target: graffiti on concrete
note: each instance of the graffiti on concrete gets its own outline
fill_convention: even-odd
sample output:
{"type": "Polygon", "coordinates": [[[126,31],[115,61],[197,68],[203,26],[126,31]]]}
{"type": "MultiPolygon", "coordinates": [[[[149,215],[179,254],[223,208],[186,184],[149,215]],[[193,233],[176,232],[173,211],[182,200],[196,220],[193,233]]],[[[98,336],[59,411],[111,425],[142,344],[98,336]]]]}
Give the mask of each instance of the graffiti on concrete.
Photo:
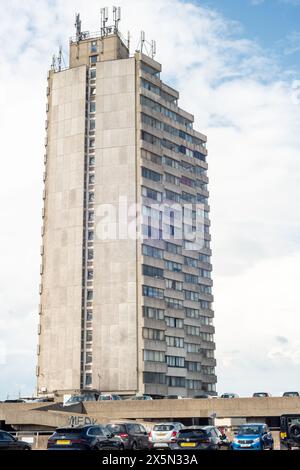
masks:
{"type": "Polygon", "coordinates": [[[97,419],[87,416],[69,416],[68,419],[68,424],[73,427],[88,425],[93,425],[97,423],[97,419]]]}

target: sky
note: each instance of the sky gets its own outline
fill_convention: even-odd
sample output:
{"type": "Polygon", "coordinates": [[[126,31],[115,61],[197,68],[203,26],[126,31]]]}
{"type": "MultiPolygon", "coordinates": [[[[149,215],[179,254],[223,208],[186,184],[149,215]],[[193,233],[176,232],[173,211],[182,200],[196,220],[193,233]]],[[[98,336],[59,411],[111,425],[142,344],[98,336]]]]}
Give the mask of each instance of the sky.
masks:
{"type": "MultiPolygon", "coordinates": [[[[287,390],[300,390],[300,340],[299,336],[300,274],[300,151],[300,0],[213,0],[200,1],[162,0],[119,0],[123,16],[120,28],[125,35],[131,30],[132,53],[138,47],[140,30],[145,30],[148,40],[157,40],[157,60],[163,64],[163,80],[180,90],[180,106],[195,114],[195,128],[208,135],[213,255],[218,392],[233,391],[245,397],[256,391],[268,391],[275,395],[287,390]]],[[[68,39],[73,33],[75,12],[80,11],[84,30],[99,31],[101,6],[111,6],[112,2],[73,0],[2,0],[2,13],[0,20],[1,53],[0,58],[0,262],[0,399],[34,393],[39,297],[38,293],[41,237],[42,183],[46,109],[46,77],[53,55],[62,43],[66,64],[68,39]]]]}

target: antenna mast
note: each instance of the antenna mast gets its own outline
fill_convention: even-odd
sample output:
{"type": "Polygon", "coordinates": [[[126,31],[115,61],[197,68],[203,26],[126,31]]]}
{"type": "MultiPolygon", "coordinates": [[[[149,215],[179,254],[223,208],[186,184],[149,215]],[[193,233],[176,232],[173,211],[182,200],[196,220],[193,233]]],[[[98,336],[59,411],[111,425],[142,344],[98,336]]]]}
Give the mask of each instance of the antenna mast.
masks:
{"type": "Polygon", "coordinates": [[[121,19],[121,8],[119,7],[113,6],[113,20],[115,24],[115,33],[119,32],[118,31],[118,25],[121,19]]]}
{"type": "Polygon", "coordinates": [[[76,41],[79,42],[82,38],[82,33],[81,24],[80,13],[77,13],[75,17],[75,21],[76,35],[76,41]]]}
{"type": "Polygon", "coordinates": [[[103,38],[106,34],[106,24],[108,20],[108,8],[106,7],[102,8],[101,7],[100,13],[101,11],[101,35],[103,38]]]}

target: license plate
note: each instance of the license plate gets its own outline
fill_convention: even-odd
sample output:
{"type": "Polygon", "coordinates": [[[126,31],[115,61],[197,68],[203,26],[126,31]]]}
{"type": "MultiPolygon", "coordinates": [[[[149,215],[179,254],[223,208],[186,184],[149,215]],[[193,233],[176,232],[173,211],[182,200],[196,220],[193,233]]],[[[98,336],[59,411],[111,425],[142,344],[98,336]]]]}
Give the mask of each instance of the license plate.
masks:
{"type": "Polygon", "coordinates": [[[196,443],[181,443],[181,447],[195,447],[196,445],[196,443]]]}
{"type": "Polygon", "coordinates": [[[241,444],[241,447],[244,448],[250,448],[251,446],[251,444],[241,444]]]}
{"type": "Polygon", "coordinates": [[[56,444],[59,445],[70,445],[71,441],[69,440],[57,440],[56,444]]]}
{"type": "Polygon", "coordinates": [[[167,433],[158,433],[157,435],[158,437],[162,437],[166,436],[167,433]]]}

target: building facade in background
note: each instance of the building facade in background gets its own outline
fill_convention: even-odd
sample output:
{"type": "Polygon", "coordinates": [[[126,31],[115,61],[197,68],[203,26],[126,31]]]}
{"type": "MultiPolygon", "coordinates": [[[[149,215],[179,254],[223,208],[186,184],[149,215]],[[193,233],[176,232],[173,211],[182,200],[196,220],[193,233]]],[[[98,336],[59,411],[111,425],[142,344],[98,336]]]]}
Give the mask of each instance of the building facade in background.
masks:
{"type": "Polygon", "coordinates": [[[161,65],[148,55],[138,52],[131,58],[127,45],[116,28],[103,28],[99,35],[79,34],[70,43],[70,63],[67,69],[53,67],[48,76],[47,128],[44,182],[43,237],[40,293],[38,362],[37,373],[39,395],[58,391],[68,393],[91,389],[128,395],[138,393],[192,396],[202,391],[214,394],[216,389],[214,329],[213,325],[210,232],[206,137],[193,129],[193,115],[178,107],[179,93],[160,80],[161,65]]]}

